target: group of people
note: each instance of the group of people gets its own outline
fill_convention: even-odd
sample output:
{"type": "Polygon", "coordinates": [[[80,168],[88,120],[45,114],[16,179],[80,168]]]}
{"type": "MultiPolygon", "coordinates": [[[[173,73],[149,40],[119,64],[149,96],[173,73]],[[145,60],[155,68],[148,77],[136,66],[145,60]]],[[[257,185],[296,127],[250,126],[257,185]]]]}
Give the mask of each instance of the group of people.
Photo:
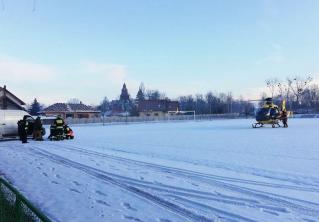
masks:
{"type": "MultiPolygon", "coordinates": [[[[17,124],[18,124],[18,133],[19,137],[22,142],[23,143],[27,143],[28,135],[32,135],[34,140],[39,141],[43,141],[43,136],[45,133],[43,126],[42,121],[40,117],[38,117],[33,121],[28,121],[28,116],[24,116],[23,119],[19,120],[17,124]]],[[[53,140],[73,139],[74,137],[72,129],[67,125],[61,116],[58,116],[51,125],[50,128],[50,134],[48,138],[48,139],[53,140]]]]}
{"type": "Polygon", "coordinates": [[[43,141],[43,127],[42,122],[40,117],[37,117],[32,125],[30,124],[28,120],[28,116],[24,116],[23,119],[18,121],[18,133],[19,137],[22,142],[23,143],[27,143],[28,135],[32,134],[33,135],[33,139],[39,141],[43,141]]]}

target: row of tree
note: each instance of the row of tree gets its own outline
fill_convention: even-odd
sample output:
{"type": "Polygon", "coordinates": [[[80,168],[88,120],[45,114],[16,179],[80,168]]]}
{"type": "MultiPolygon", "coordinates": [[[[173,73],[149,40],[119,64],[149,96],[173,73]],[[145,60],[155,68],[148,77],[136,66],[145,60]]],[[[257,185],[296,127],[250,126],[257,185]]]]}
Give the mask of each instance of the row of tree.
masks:
{"type": "Polygon", "coordinates": [[[254,105],[250,101],[246,101],[243,99],[234,99],[231,92],[227,94],[223,93],[215,93],[209,92],[204,95],[200,94],[184,96],[179,97],[180,106],[181,110],[189,111],[194,110],[198,114],[217,114],[234,113],[238,113],[242,114],[246,116],[254,114],[254,105]]]}
{"type": "MultiPolygon", "coordinates": [[[[271,97],[277,102],[282,101],[284,98],[287,102],[288,109],[297,112],[304,113],[319,112],[319,88],[318,84],[314,83],[312,76],[303,77],[297,76],[295,77],[289,77],[282,81],[275,78],[270,79],[266,80],[266,85],[269,91],[271,97]]],[[[268,97],[266,93],[263,93],[262,98],[268,97]]]]}
{"type": "MultiPolygon", "coordinates": [[[[250,115],[254,113],[254,105],[250,102],[243,99],[239,99],[237,100],[233,98],[232,93],[224,94],[226,93],[215,93],[209,92],[204,95],[200,94],[184,96],[180,96],[178,100],[180,104],[180,110],[187,111],[194,111],[198,114],[213,114],[236,113],[240,113],[246,115],[250,115]]],[[[132,99],[128,93],[125,83],[123,86],[119,100],[115,101],[109,102],[106,96],[101,103],[98,108],[102,113],[106,113],[115,105],[122,107],[122,110],[130,112],[131,115],[137,115],[137,108],[138,102],[145,100],[150,100],[169,99],[166,95],[158,90],[146,90],[143,83],[140,86],[135,99],[132,99]]]]}

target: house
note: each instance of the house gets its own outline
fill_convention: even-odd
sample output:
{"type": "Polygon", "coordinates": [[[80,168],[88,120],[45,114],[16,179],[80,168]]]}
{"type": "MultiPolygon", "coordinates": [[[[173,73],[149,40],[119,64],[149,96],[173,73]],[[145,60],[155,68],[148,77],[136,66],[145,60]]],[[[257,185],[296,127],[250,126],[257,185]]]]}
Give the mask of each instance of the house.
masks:
{"type": "Polygon", "coordinates": [[[164,116],[170,111],[178,111],[179,109],[179,103],[178,101],[162,100],[144,100],[138,102],[138,110],[139,116],[164,116]]]}
{"type": "Polygon", "coordinates": [[[43,114],[46,116],[54,116],[61,115],[61,117],[66,118],[89,118],[100,117],[100,111],[98,111],[93,108],[82,103],[75,104],[63,103],[56,103],[48,107],[43,110],[43,114]]]}
{"type": "Polygon", "coordinates": [[[13,110],[25,110],[23,106],[26,105],[22,100],[17,97],[12,93],[6,89],[6,86],[2,87],[0,87],[0,109],[4,110],[8,109],[13,110]]]}

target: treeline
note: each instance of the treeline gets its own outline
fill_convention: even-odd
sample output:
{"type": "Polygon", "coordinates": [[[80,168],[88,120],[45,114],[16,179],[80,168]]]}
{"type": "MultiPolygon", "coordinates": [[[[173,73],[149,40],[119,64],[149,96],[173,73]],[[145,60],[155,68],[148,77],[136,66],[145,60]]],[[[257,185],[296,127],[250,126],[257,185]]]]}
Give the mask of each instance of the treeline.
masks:
{"type": "MultiPolygon", "coordinates": [[[[266,80],[266,85],[268,89],[270,96],[278,103],[285,99],[287,104],[287,109],[295,112],[296,113],[315,113],[319,112],[319,88],[318,84],[314,83],[312,76],[303,77],[298,76],[294,77],[289,77],[282,81],[275,78],[270,79],[266,80]]],[[[267,97],[266,92],[261,95],[262,99],[267,97]]]]}
{"type": "MultiPolygon", "coordinates": [[[[232,93],[217,93],[209,92],[205,94],[206,95],[201,94],[181,96],[177,99],[180,104],[180,111],[194,111],[198,114],[216,114],[235,113],[239,113],[246,116],[254,114],[254,105],[250,102],[243,99],[234,99],[232,93]]],[[[169,99],[166,94],[157,90],[146,90],[142,82],[140,86],[135,99],[136,102],[143,100],[169,99]]]]}
{"type": "MultiPolygon", "coordinates": [[[[180,104],[180,111],[194,111],[198,114],[216,114],[235,113],[239,113],[244,116],[254,115],[254,105],[250,102],[243,99],[234,99],[231,92],[227,94],[223,93],[215,93],[209,92],[204,95],[200,94],[183,96],[180,96],[177,100],[180,104]]],[[[117,100],[110,101],[105,97],[98,107],[98,108],[102,113],[106,113],[110,110],[114,109],[120,109],[124,111],[129,113],[134,116],[138,115],[137,108],[138,102],[145,100],[157,100],[164,99],[169,100],[165,93],[158,90],[145,89],[143,82],[139,87],[138,91],[135,97],[132,98],[129,94],[125,84],[123,86],[119,99],[117,100]]]]}
{"type": "Polygon", "coordinates": [[[251,102],[240,99],[234,99],[231,93],[226,94],[224,93],[215,93],[209,92],[204,95],[200,94],[179,97],[180,106],[181,110],[190,111],[194,110],[198,114],[216,114],[235,113],[239,113],[246,116],[254,114],[254,106],[251,102]]]}

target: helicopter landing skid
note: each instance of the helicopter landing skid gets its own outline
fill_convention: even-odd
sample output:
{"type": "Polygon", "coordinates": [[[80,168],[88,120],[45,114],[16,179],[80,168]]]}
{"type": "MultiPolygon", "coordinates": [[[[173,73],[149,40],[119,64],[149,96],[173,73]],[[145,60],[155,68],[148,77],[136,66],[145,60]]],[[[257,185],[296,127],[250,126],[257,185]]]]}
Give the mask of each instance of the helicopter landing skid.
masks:
{"type": "Polygon", "coordinates": [[[282,126],[278,123],[274,123],[276,124],[272,124],[272,128],[280,127],[279,128],[282,126]]]}
{"type": "Polygon", "coordinates": [[[252,123],[252,128],[260,128],[264,126],[264,124],[260,123],[254,123],[253,125],[252,123]]]}
{"type": "MultiPolygon", "coordinates": [[[[264,127],[264,123],[254,123],[253,125],[252,123],[252,128],[259,128],[264,127]]],[[[274,128],[280,127],[282,126],[278,123],[270,123],[273,129],[274,128]]]]}

